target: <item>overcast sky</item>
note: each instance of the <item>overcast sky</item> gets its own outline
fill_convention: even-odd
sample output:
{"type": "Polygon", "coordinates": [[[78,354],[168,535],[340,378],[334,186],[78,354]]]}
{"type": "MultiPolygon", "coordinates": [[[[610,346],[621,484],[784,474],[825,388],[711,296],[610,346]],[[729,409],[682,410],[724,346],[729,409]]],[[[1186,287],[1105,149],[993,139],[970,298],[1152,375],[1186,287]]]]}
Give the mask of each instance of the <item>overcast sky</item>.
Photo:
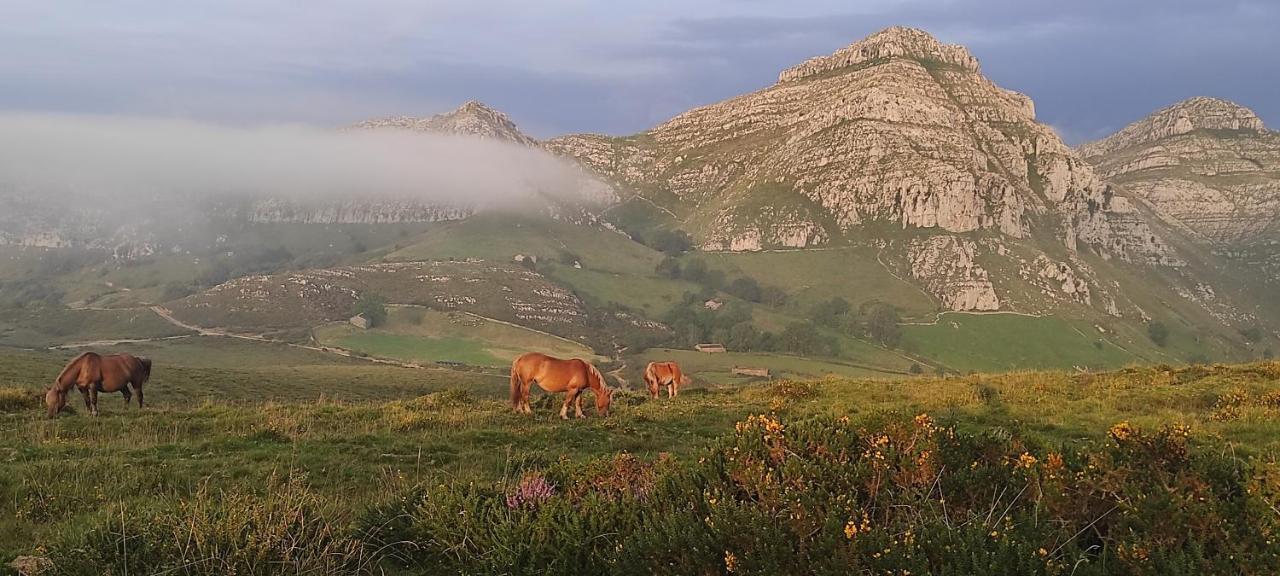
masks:
{"type": "Polygon", "coordinates": [[[473,0],[469,1],[227,0],[6,0],[0,3],[0,112],[59,112],[166,117],[234,124],[308,123],[330,126],[384,114],[430,115],[476,98],[509,113],[525,131],[541,138],[571,132],[634,133],[692,107],[769,85],[781,69],[814,55],[829,53],[888,25],[921,26],[947,42],[967,44],[996,83],[1032,96],[1042,121],[1055,126],[1071,144],[1103,136],[1155,109],[1194,95],[1222,96],[1255,109],[1274,128],[1280,120],[1280,0],[790,0],[473,0]]]}

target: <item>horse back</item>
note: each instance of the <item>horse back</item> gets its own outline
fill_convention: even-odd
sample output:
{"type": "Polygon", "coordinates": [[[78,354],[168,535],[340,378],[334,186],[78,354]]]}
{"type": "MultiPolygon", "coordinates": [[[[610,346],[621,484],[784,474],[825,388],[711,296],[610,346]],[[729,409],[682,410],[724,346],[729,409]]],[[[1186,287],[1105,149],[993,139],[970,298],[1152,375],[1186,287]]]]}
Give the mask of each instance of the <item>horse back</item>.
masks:
{"type": "Polygon", "coordinates": [[[513,362],[512,369],[513,374],[525,381],[536,381],[541,388],[550,392],[560,392],[572,387],[576,383],[581,387],[587,387],[590,382],[588,365],[580,359],[571,359],[567,360],[555,358],[541,353],[531,352],[520,356],[513,362]]]}

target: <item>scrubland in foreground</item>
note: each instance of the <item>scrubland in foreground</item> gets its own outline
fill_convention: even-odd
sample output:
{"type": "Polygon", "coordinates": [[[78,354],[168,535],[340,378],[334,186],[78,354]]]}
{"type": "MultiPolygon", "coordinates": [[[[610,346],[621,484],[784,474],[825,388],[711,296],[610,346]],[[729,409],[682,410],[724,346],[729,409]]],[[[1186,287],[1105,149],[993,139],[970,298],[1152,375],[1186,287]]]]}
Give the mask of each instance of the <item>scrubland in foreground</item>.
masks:
{"type": "MultiPolygon", "coordinates": [[[[368,398],[275,401],[249,398],[238,385],[219,398],[186,405],[156,386],[154,409],[126,411],[107,399],[100,419],[78,414],[44,421],[29,391],[0,391],[0,494],[0,561],[24,554],[46,557],[63,573],[438,573],[1009,573],[1257,573],[1280,571],[1280,463],[1280,362],[1247,365],[1133,368],[1104,374],[1017,373],[941,379],[784,381],[692,390],[674,400],[651,401],[632,393],[617,392],[613,417],[561,422],[545,398],[532,419],[511,414],[500,398],[501,386],[482,379],[407,400],[407,388],[387,388],[368,398]]],[[[285,368],[258,373],[260,390],[289,389],[285,368]]],[[[3,361],[43,366],[43,356],[4,356],[3,361]]]]}

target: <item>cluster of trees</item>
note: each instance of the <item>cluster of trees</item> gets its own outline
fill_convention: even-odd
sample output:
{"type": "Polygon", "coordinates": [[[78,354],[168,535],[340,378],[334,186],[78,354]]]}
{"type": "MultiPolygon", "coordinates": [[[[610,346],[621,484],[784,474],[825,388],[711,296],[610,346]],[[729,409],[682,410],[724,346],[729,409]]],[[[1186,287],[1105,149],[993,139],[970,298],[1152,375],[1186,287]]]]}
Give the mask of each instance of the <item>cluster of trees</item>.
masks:
{"type": "Polygon", "coordinates": [[[690,235],[679,229],[656,229],[642,232],[634,230],[626,230],[634,241],[669,255],[678,255],[690,251],[693,247],[693,241],[690,235]]]}
{"type": "Polygon", "coordinates": [[[740,276],[729,279],[724,271],[710,267],[702,259],[692,259],[684,263],[675,257],[667,256],[656,267],[654,272],[663,277],[673,279],[681,279],[698,284],[710,290],[720,290],[749,302],[766,304],[772,306],[780,306],[786,302],[786,293],[776,286],[763,285],[754,279],[746,276],[740,276]]]}
{"type": "Polygon", "coordinates": [[[839,341],[823,333],[811,322],[795,322],[776,333],[758,328],[753,321],[751,306],[740,302],[730,302],[718,310],[709,310],[702,304],[714,294],[709,288],[699,292],[686,294],[681,304],[672,309],[663,319],[664,323],[671,327],[674,333],[667,345],[684,348],[691,347],[699,343],[712,342],[724,344],[731,351],[754,352],[778,352],[811,356],[834,356],[840,353],[839,341]]]}
{"type": "Polygon", "coordinates": [[[900,315],[896,308],[891,305],[880,302],[870,302],[855,310],[850,303],[840,297],[835,297],[814,305],[810,312],[810,317],[816,323],[855,337],[865,337],[887,347],[897,347],[901,341],[900,315]]]}

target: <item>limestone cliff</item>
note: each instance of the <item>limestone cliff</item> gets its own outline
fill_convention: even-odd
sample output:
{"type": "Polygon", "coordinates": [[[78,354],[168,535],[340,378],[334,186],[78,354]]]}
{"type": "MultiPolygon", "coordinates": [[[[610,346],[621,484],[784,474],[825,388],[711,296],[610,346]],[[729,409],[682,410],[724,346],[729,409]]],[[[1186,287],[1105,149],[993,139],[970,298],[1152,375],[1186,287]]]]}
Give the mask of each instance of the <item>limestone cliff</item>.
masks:
{"type": "Polygon", "coordinates": [[[1251,242],[1280,230],[1280,133],[1267,130],[1252,110],[1224,100],[1199,97],[1167,107],[1105,139],[1079,147],[1079,151],[1105,177],[1144,202],[1166,222],[1202,240],[1219,246],[1251,242]]]}
{"type": "MultiPolygon", "coordinates": [[[[545,142],[546,149],[575,158],[628,191],[681,216],[679,225],[695,234],[704,249],[733,251],[809,247],[881,237],[887,229],[930,237],[905,244],[908,252],[886,255],[909,266],[910,275],[951,310],[991,310],[1001,307],[1001,298],[977,261],[1006,242],[1033,244],[1056,253],[1083,250],[1135,264],[1177,266],[1183,263],[1126,196],[1109,185],[1048,127],[1038,122],[1029,97],[997,86],[982,74],[977,60],[965,47],[943,44],[921,30],[894,26],[827,56],[816,57],[782,72],[777,83],[756,92],[686,112],[642,134],[621,138],[592,135],[570,135],[545,142]],[[976,244],[965,235],[994,236],[998,240],[976,244]]],[[[1089,286],[1071,279],[1072,300],[1084,302],[1089,286]]]]}
{"type": "Polygon", "coordinates": [[[858,234],[869,222],[891,222],[904,229],[936,229],[957,234],[988,230],[1016,239],[1028,237],[1034,228],[1043,228],[1073,250],[1081,240],[1111,255],[1142,262],[1171,262],[1166,249],[1094,173],[1051,129],[1035,121],[1034,106],[1026,96],[998,87],[981,74],[977,60],[963,47],[942,44],[923,31],[895,26],[827,56],[815,58],[781,73],[778,83],[757,92],[690,111],[629,139],[577,134],[548,141],[548,149],[567,155],[658,202],[678,203],[707,249],[758,249],[772,246],[807,247],[858,234]],[[772,224],[756,216],[771,213],[772,224]]]}

